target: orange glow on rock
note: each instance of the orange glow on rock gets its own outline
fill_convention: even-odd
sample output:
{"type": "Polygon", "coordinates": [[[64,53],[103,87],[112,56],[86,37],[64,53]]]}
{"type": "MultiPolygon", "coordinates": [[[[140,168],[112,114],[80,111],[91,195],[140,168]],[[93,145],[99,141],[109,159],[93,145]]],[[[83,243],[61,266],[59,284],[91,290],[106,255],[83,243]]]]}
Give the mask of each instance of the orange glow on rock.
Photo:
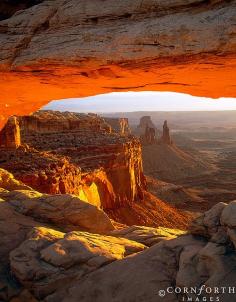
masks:
{"type": "Polygon", "coordinates": [[[236,57],[232,55],[224,56],[211,56],[192,56],[184,59],[180,58],[171,60],[166,60],[133,62],[130,66],[128,61],[120,66],[114,65],[109,65],[103,66],[97,63],[93,67],[90,63],[87,68],[72,67],[74,66],[49,65],[20,67],[20,69],[12,71],[6,71],[2,70],[0,73],[0,128],[3,126],[7,118],[11,115],[27,115],[37,110],[52,100],[76,97],[83,97],[116,91],[169,91],[187,93],[192,95],[216,98],[221,97],[236,97],[236,87],[235,83],[236,73],[236,57]]]}

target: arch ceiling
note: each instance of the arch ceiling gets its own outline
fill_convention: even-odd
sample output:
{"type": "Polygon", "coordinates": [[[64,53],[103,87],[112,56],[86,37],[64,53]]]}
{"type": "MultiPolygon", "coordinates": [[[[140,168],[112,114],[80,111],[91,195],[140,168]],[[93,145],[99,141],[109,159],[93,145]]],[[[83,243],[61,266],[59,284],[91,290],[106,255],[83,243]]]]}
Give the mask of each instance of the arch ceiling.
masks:
{"type": "Polygon", "coordinates": [[[46,0],[40,4],[18,12],[10,18],[0,22],[0,127],[10,114],[29,114],[54,99],[81,97],[114,91],[137,91],[148,90],[181,92],[199,96],[216,97],[236,97],[236,1],[176,0],[95,0],[91,1],[83,0],[46,0]]]}

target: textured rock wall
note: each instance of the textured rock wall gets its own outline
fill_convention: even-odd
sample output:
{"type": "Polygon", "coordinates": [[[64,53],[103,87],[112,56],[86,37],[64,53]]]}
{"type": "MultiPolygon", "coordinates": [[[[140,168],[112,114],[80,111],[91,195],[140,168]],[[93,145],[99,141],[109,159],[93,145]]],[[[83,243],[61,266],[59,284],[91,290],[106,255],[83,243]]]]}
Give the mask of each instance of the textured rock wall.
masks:
{"type": "Polygon", "coordinates": [[[87,201],[105,209],[115,209],[133,202],[142,199],[142,193],[145,188],[145,180],[143,173],[140,142],[134,138],[115,133],[111,133],[111,127],[99,116],[92,114],[63,113],[51,111],[38,112],[31,116],[20,118],[21,131],[22,135],[22,147],[18,150],[5,150],[0,153],[0,160],[1,166],[10,171],[19,179],[36,190],[40,192],[51,194],[63,194],[68,193],[78,195],[81,200],[87,201]]]}
{"type": "Polygon", "coordinates": [[[229,1],[178,0],[174,1],[146,0],[119,1],[111,0],[79,1],[73,0],[67,1],[59,0],[51,1],[47,0],[40,4],[19,12],[11,18],[0,22],[0,43],[5,46],[0,48],[0,99],[1,125],[6,121],[6,117],[12,114],[28,114],[49,101],[69,97],[80,97],[113,91],[146,90],[174,91],[213,97],[228,96],[235,97],[236,93],[234,81],[236,68],[235,45],[235,0],[229,1]]]}
{"type": "Polygon", "coordinates": [[[129,126],[129,123],[127,118],[111,118],[105,117],[104,120],[111,126],[113,130],[121,135],[127,135],[131,134],[131,130],[129,126]]]}
{"type": "Polygon", "coordinates": [[[76,113],[68,112],[63,113],[55,111],[39,111],[33,114],[35,115],[26,116],[18,118],[20,122],[21,130],[26,135],[34,132],[39,133],[48,133],[63,132],[68,131],[70,132],[78,130],[93,131],[103,131],[109,133],[111,132],[111,126],[107,123],[99,116],[95,114],[88,114],[90,115],[76,113]]]}

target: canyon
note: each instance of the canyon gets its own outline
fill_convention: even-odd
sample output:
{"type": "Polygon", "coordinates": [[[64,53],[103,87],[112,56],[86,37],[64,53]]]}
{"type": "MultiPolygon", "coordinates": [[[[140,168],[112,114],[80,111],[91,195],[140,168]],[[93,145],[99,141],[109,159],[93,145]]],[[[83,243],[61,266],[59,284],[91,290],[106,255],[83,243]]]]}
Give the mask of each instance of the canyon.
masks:
{"type": "Polygon", "coordinates": [[[85,200],[91,199],[104,208],[114,208],[132,201],[141,197],[141,193],[145,186],[145,182],[142,170],[141,151],[141,147],[139,143],[135,138],[129,139],[124,136],[115,133],[111,133],[111,127],[100,116],[68,113],[64,114],[57,112],[38,112],[32,116],[28,116],[19,118],[19,122],[21,130],[21,137],[22,147],[13,150],[6,148],[1,153],[1,165],[10,171],[26,184],[44,193],[54,194],[63,193],[73,193],[78,195],[85,200]],[[102,196],[102,206],[100,202],[100,196],[102,196]],[[88,197],[92,194],[92,198],[88,197]]]}
{"type": "MultiPolygon", "coordinates": [[[[183,214],[146,191],[146,180],[143,173],[141,145],[137,137],[131,135],[127,119],[104,119],[95,114],[83,114],[67,112],[63,113],[52,111],[38,111],[32,115],[14,118],[19,126],[21,137],[21,145],[13,149],[7,146],[0,148],[0,166],[13,174],[19,180],[25,184],[42,193],[53,194],[75,194],[82,200],[93,204],[101,208],[116,222],[130,225],[163,226],[174,227],[173,217],[177,221],[175,225],[185,229],[189,221],[188,215],[183,214]]],[[[12,139],[16,139],[13,134],[12,139]]]]}
{"type": "Polygon", "coordinates": [[[229,291],[210,294],[204,290],[199,294],[180,292],[175,294],[174,285],[180,288],[193,286],[199,288],[203,283],[210,288],[216,285],[221,289],[226,286],[234,286],[235,274],[235,248],[236,244],[235,235],[235,201],[228,204],[224,203],[219,203],[192,222],[188,232],[160,227],[155,228],[136,226],[115,225],[103,211],[96,206],[81,200],[77,196],[68,194],[52,195],[39,193],[16,179],[6,170],[0,169],[0,213],[1,249],[0,272],[1,287],[0,294],[1,300],[15,302],[45,301],[49,302],[60,301],[68,302],[79,301],[110,301],[162,301],[163,297],[159,295],[168,287],[172,288],[173,292],[166,294],[166,301],[177,302],[184,298],[201,298],[220,297],[226,302],[232,302],[232,295],[229,291]]]}
{"type": "Polygon", "coordinates": [[[11,17],[0,22],[0,42],[2,46],[0,50],[0,110],[1,114],[0,123],[2,128],[9,115],[26,115],[37,110],[51,100],[75,97],[82,97],[114,91],[146,90],[173,91],[216,98],[221,96],[228,97],[235,97],[236,93],[234,81],[235,76],[235,1],[205,1],[201,0],[177,1],[141,0],[129,1],[102,1],[98,0],[91,2],[84,0],[78,4],[75,0],[66,1],[60,0],[42,2],[29,8],[18,11],[11,17]]]}
{"type": "MultiPolygon", "coordinates": [[[[157,132],[156,141],[143,144],[132,133],[132,129],[125,118],[103,118],[95,114],[49,111],[41,110],[30,116],[11,117],[0,133],[1,137],[7,137],[2,143],[0,149],[0,245],[0,298],[4,301],[16,302],[61,301],[67,302],[80,301],[84,302],[139,301],[164,301],[160,293],[165,292],[166,301],[174,302],[199,298],[198,294],[182,292],[175,293],[174,288],[195,287],[199,289],[203,283],[208,288],[234,286],[236,253],[235,226],[235,201],[227,202],[214,202],[213,207],[205,208],[205,204],[196,196],[195,200],[188,189],[144,176],[142,160],[146,148],[165,149],[170,147],[169,154],[165,151],[166,158],[162,157],[161,161],[174,165],[167,160],[172,156],[174,151],[185,160],[188,153],[178,148],[166,121],[164,123],[162,135],[149,116],[141,120],[143,125],[157,132]],[[165,291],[167,287],[173,288],[173,292],[169,294],[165,291]],[[188,214],[192,211],[198,211],[197,215],[188,214]]],[[[232,296],[229,292],[209,293],[203,291],[199,294],[201,299],[219,298],[226,302],[232,302],[232,296]]],[[[192,160],[190,154],[188,158],[191,164],[192,160]]]]}
{"type": "Polygon", "coordinates": [[[236,276],[236,235],[235,146],[234,129],[216,129],[210,136],[205,128],[191,129],[191,123],[200,123],[194,114],[185,130],[174,133],[170,117],[160,118],[157,125],[147,113],[143,114],[136,134],[126,115],[100,117],[94,113],[88,114],[37,110],[52,100],[66,98],[82,97],[116,91],[174,91],[215,98],[236,96],[235,18],[236,1],[210,0],[165,0],[110,0],[78,1],[74,0],[2,1],[0,6],[0,103],[0,300],[5,302],[145,302],[215,301],[234,302],[234,294],[221,288],[234,287],[236,276]],[[219,288],[218,292],[207,292],[215,287],[219,288]],[[183,289],[196,288],[196,292],[183,289]]]}
{"type": "Polygon", "coordinates": [[[236,199],[235,183],[236,179],[234,160],[236,144],[235,137],[235,131],[236,127],[235,118],[235,111],[207,112],[151,112],[127,112],[110,114],[114,119],[117,115],[124,117],[129,118],[131,131],[141,138],[142,150],[143,167],[147,182],[147,187],[150,192],[158,198],[175,206],[183,212],[190,211],[194,217],[207,210],[208,210],[218,202],[225,202],[236,199]],[[145,137],[145,131],[146,127],[151,128],[155,130],[155,141],[148,143],[145,137]],[[169,133],[164,134],[163,123],[168,117],[169,133]],[[165,144],[163,140],[163,135],[168,138],[165,144]]]}

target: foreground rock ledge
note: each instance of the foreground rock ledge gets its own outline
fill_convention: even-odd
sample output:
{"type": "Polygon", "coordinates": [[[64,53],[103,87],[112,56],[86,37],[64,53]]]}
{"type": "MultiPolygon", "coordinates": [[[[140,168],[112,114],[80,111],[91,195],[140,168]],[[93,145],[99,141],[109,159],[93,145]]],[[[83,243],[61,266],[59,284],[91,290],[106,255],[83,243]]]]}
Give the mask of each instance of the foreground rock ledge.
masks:
{"type": "MultiPolygon", "coordinates": [[[[111,230],[109,218],[98,209],[91,211],[77,198],[69,195],[53,196],[38,193],[13,178],[12,174],[0,169],[0,270],[0,300],[13,302],[34,301],[59,302],[121,302],[159,302],[164,300],[158,295],[158,291],[174,285],[178,287],[199,287],[203,284],[209,287],[223,287],[234,286],[236,275],[236,232],[235,228],[236,202],[224,203],[219,203],[193,222],[188,234],[180,231],[163,228],[149,228],[140,226],[124,227],[118,230],[111,230]],[[73,229],[66,225],[71,220],[67,214],[71,211],[76,212],[77,222],[73,224],[73,229]],[[103,234],[98,234],[101,229],[95,218],[99,210],[99,221],[105,223],[107,228],[103,230],[103,234]],[[85,231],[85,222],[89,231],[85,231]],[[60,216],[64,218],[59,221],[60,216]]],[[[164,299],[168,302],[177,302],[182,295],[168,294],[164,299]]],[[[220,301],[232,302],[232,294],[219,294],[220,301]]],[[[186,294],[185,300],[189,297],[194,299],[194,295],[186,294]]],[[[202,293],[201,299],[207,295],[202,293]]]]}
{"type": "Polygon", "coordinates": [[[236,97],[236,90],[234,80],[236,76],[235,33],[235,13],[236,5],[235,1],[213,1],[191,0],[170,1],[148,0],[144,1],[136,0],[129,1],[123,0],[119,1],[113,0],[78,1],[74,0],[67,1],[59,0],[51,1],[47,0],[40,4],[19,12],[9,19],[0,22],[0,42],[2,46],[0,50],[0,101],[1,123],[2,126],[7,116],[14,114],[28,114],[34,111],[51,100],[56,99],[74,97],[81,97],[114,91],[145,90],[175,91],[216,98],[221,96],[228,97],[236,97]]]}

